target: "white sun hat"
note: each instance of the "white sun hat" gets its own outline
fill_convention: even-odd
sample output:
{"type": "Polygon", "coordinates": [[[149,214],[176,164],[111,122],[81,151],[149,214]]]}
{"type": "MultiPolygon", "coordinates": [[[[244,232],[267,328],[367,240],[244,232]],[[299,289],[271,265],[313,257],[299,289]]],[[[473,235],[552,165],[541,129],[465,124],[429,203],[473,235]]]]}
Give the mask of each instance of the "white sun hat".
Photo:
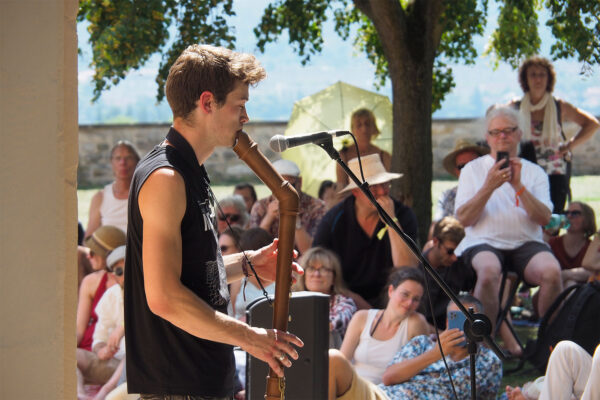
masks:
{"type": "MultiPolygon", "coordinates": [[[[379,154],[372,154],[361,157],[361,160],[364,176],[369,185],[375,185],[391,181],[391,180],[400,178],[404,175],[400,173],[393,173],[386,171],[379,154]]],[[[361,177],[358,158],[354,158],[348,161],[348,167],[361,181],[361,177]]],[[[344,192],[358,187],[352,180],[347,186],[343,188],[340,192],[344,192]]]]}

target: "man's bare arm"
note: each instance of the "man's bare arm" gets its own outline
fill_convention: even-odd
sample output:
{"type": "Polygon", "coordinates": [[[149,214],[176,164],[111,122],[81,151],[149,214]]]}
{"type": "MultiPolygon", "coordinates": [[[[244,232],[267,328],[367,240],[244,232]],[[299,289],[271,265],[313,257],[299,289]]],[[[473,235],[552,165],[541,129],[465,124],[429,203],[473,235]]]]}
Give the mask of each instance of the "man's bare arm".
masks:
{"type": "Polygon", "coordinates": [[[297,353],[290,343],[302,346],[302,342],[291,334],[269,330],[253,328],[222,313],[216,311],[181,283],[182,247],[180,228],[186,205],[186,196],[184,182],[181,176],[171,168],[161,168],[152,173],[143,186],[139,194],[139,206],[143,221],[143,256],[145,291],[149,307],[152,312],[194,336],[214,341],[238,346],[265,362],[279,374],[283,373],[282,365],[290,367],[291,363],[287,356],[281,363],[277,358],[284,353],[293,359],[297,359],[297,353]]]}

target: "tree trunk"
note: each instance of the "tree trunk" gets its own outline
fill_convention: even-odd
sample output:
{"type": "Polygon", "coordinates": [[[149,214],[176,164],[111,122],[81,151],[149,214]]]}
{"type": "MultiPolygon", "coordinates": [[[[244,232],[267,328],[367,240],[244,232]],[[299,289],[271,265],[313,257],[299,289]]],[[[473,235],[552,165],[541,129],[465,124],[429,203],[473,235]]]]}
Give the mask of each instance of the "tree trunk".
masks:
{"type": "Polygon", "coordinates": [[[440,0],[415,0],[404,9],[397,0],[354,0],[355,5],[372,21],[377,31],[388,65],[388,71],[392,82],[393,122],[393,144],[392,171],[401,172],[405,175],[392,186],[392,194],[404,199],[404,203],[412,207],[417,216],[419,231],[419,240],[421,245],[425,244],[431,219],[432,148],[431,129],[433,65],[442,30],[440,20],[445,4],[440,0]]]}
{"type": "Polygon", "coordinates": [[[411,206],[416,213],[419,229],[419,240],[421,245],[425,244],[431,219],[431,208],[432,158],[431,135],[432,67],[406,60],[400,70],[389,70],[392,81],[393,107],[393,148],[392,169],[405,175],[394,184],[392,193],[403,198],[405,204],[411,206]]]}

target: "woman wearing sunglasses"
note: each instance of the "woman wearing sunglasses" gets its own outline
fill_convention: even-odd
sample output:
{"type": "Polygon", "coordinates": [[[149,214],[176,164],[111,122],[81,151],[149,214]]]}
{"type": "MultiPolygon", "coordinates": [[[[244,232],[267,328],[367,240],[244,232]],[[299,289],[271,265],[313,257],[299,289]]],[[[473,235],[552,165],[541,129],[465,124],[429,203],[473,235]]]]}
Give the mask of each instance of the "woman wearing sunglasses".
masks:
{"type": "Polygon", "coordinates": [[[589,278],[590,272],[582,268],[582,260],[591,242],[590,238],[596,231],[595,215],[593,210],[589,205],[576,201],[569,204],[568,208],[565,212],[570,225],[565,234],[550,239],[549,243],[554,253],[560,264],[562,271],[563,287],[567,287],[577,283],[584,282],[589,278]]]}

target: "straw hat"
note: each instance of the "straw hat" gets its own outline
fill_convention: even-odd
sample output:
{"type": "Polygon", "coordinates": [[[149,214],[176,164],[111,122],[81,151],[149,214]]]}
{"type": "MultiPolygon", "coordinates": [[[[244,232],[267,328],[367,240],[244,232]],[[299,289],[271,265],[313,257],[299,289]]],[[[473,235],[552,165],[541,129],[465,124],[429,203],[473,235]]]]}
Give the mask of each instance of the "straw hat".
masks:
{"type": "Polygon", "coordinates": [[[473,151],[481,156],[489,153],[490,149],[486,147],[475,144],[471,142],[466,139],[461,138],[456,141],[454,150],[444,157],[443,161],[443,165],[446,170],[452,175],[454,175],[455,165],[455,160],[457,155],[463,152],[468,151],[473,151]]]}
{"type": "Polygon", "coordinates": [[[126,234],[120,229],[114,226],[106,225],[100,227],[89,237],[84,241],[84,245],[100,256],[106,258],[109,253],[117,247],[126,244],[126,234]]]}
{"type": "MultiPolygon", "coordinates": [[[[361,157],[361,160],[364,176],[369,185],[375,185],[391,181],[391,180],[399,178],[404,175],[400,173],[393,173],[387,172],[380,158],[379,154],[371,154],[366,156],[361,157]]],[[[348,168],[357,176],[360,181],[361,177],[358,158],[354,158],[348,161],[348,168]]],[[[344,192],[358,187],[352,180],[347,186],[343,188],[340,192],[344,192]]]]}

